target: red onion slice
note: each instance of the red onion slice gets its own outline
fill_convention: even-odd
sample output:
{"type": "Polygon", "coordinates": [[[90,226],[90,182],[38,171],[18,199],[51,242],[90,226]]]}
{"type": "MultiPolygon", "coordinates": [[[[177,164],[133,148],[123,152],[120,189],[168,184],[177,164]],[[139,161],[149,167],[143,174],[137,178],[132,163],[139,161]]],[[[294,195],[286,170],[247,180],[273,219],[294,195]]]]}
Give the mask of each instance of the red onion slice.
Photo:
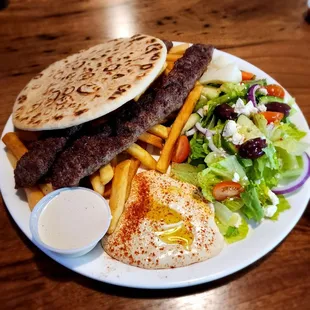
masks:
{"type": "Polygon", "coordinates": [[[256,91],[258,91],[261,87],[260,85],[256,84],[253,85],[249,88],[247,97],[248,101],[252,101],[254,107],[257,107],[257,103],[255,95],[256,91]]]}
{"type": "Polygon", "coordinates": [[[310,176],[310,159],[308,154],[306,153],[305,152],[302,156],[303,161],[304,165],[304,169],[302,173],[297,179],[286,185],[277,187],[272,189],[272,191],[276,194],[287,194],[297,190],[298,189],[305,183],[310,176]]]}

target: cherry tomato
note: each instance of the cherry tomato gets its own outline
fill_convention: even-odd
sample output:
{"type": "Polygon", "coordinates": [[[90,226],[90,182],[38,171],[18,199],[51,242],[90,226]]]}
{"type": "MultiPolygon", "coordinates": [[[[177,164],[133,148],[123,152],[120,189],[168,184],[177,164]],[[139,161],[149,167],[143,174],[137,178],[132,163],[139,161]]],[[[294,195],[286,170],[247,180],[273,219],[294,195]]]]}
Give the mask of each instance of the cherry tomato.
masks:
{"type": "Polygon", "coordinates": [[[251,80],[253,79],[255,75],[252,73],[244,71],[241,71],[242,75],[242,81],[251,80]]]}
{"type": "Polygon", "coordinates": [[[283,113],[270,111],[266,111],[266,112],[259,113],[262,114],[264,116],[267,121],[268,125],[270,123],[278,123],[283,119],[284,115],[283,113]]]}
{"type": "Polygon", "coordinates": [[[179,137],[176,143],[174,152],[172,157],[172,161],[177,163],[181,163],[185,161],[189,155],[190,151],[190,145],[188,139],[185,135],[183,135],[179,137]]]}
{"type": "Polygon", "coordinates": [[[235,197],[240,195],[240,193],[244,191],[243,187],[238,183],[231,181],[224,181],[215,185],[212,193],[215,199],[219,201],[222,201],[226,199],[231,197],[235,197]]]}
{"type": "Polygon", "coordinates": [[[267,91],[269,96],[273,96],[281,98],[284,98],[285,94],[285,93],[284,89],[280,86],[275,84],[273,84],[265,86],[265,88],[267,91]]]}

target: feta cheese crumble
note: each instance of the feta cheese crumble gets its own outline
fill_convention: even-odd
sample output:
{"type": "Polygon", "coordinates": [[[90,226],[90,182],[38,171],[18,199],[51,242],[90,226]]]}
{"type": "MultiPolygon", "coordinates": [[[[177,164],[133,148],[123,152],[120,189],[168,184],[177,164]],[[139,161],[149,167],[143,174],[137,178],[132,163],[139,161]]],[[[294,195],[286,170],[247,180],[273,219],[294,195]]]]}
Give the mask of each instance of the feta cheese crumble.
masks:
{"type": "Polygon", "coordinates": [[[240,145],[243,144],[244,138],[245,138],[244,135],[241,134],[237,132],[235,133],[234,133],[231,139],[232,143],[236,145],[240,145]]]}
{"type": "Polygon", "coordinates": [[[222,136],[225,137],[230,137],[228,140],[232,142],[233,144],[238,145],[242,144],[244,140],[244,136],[239,133],[238,132],[238,125],[235,121],[231,120],[229,120],[225,126],[223,130],[222,136]]]}
{"type": "Polygon", "coordinates": [[[264,215],[265,217],[269,217],[269,218],[273,216],[276,212],[277,210],[277,206],[275,205],[268,205],[268,206],[264,208],[264,215]]]}
{"type": "Polygon", "coordinates": [[[263,104],[258,104],[257,107],[258,111],[261,112],[266,112],[267,110],[266,106],[263,104]]]}
{"type": "Polygon", "coordinates": [[[240,181],[240,177],[238,173],[236,172],[235,171],[232,181],[235,182],[239,182],[240,181]]]}
{"type": "Polygon", "coordinates": [[[264,216],[269,218],[273,216],[277,210],[278,209],[277,205],[279,204],[279,199],[276,194],[274,194],[270,189],[268,192],[268,196],[272,204],[273,205],[269,205],[264,208],[264,216]]]}
{"type": "Polygon", "coordinates": [[[231,120],[229,120],[225,126],[222,134],[225,137],[229,137],[233,135],[233,134],[237,132],[237,125],[235,121],[231,120]]]}
{"type": "Polygon", "coordinates": [[[260,88],[258,91],[260,94],[266,96],[268,93],[267,89],[263,88],[260,88]]]}
{"type": "Polygon", "coordinates": [[[279,203],[279,199],[275,193],[273,193],[270,189],[268,192],[268,195],[273,205],[278,205],[279,203]]]}
{"type": "Polygon", "coordinates": [[[254,102],[250,101],[245,105],[242,99],[240,98],[238,98],[235,105],[234,110],[238,115],[241,114],[245,114],[243,115],[249,116],[258,112],[258,109],[254,107],[253,103],[254,102]]]}

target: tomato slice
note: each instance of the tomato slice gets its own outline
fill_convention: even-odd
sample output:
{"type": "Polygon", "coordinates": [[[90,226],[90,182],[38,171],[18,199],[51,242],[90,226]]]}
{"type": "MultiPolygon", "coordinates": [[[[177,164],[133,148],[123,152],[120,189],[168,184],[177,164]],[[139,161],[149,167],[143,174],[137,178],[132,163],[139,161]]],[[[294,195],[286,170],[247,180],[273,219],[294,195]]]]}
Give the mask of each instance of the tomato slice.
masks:
{"type": "Polygon", "coordinates": [[[188,139],[185,135],[183,135],[179,137],[176,143],[174,152],[172,157],[172,161],[177,163],[181,163],[185,161],[189,155],[190,151],[190,145],[188,139]]]}
{"type": "Polygon", "coordinates": [[[230,197],[235,197],[240,195],[240,193],[244,191],[243,187],[238,183],[231,181],[224,181],[219,183],[214,186],[212,194],[217,201],[222,201],[230,197]]]}
{"type": "Polygon", "coordinates": [[[281,98],[283,98],[285,97],[285,93],[284,89],[280,86],[276,84],[271,84],[266,86],[265,87],[266,91],[267,90],[269,96],[273,96],[281,98]]]}
{"type": "Polygon", "coordinates": [[[248,80],[252,80],[253,79],[255,75],[252,73],[244,71],[241,71],[242,75],[242,81],[248,80]]]}
{"type": "Polygon", "coordinates": [[[270,111],[265,111],[267,112],[263,112],[259,113],[262,114],[265,118],[266,119],[268,124],[271,123],[278,123],[283,119],[284,115],[283,113],[270,111]]]}

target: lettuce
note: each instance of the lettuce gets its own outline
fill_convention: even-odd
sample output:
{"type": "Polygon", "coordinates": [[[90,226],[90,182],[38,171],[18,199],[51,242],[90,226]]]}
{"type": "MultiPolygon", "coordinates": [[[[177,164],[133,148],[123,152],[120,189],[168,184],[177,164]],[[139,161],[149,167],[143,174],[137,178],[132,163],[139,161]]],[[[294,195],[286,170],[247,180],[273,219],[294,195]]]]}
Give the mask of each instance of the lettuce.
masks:
{"type": "Polygon", "coordinates": [[[231,211],[237,211],[243,207],[244,203],[242,199],[238,198],[234,197],[236,198],[229,198],[223,201],[223,204],[227,206],[231,211]]]}
{"type": "Polygon", "coordinates": [[[268,159],[266,162],[266,166],[271,169],[275,170],[279,170],[279,164],[277,156],[277,153],[275,148],[270,142],[267,147],[263,149],[263,150],[265,154],[267,159],[268,159]]]}
{"type": "Polygon", "coordinates": [[[281,148],[285,150],[289,150],[292,155],[300,156],[301,155],[308,149],[309,145],[308,143],[300,142],[291,138],[287,138],[282,140],[276,141],[274,143],[275,146],[281,148]]]}
{"type": "Polygon", "coordinates": [[[281,177],[280,181],[283,179],[295,178],[299,176],[302,173],[303,169],[303,161],[301,157],[300,156],[296,156],[289,153],[285,150],[281,148],[277,148],[277,156],[280,163],[281,161],[280,174],[281,172],[281,177]]]}
{"type": "Polygon", "coordinates": [[[239,226],[237,227],[223,225],[216,217],[215,219],[216,223],[221,233],[224,237],[225,241],[229,244],[236,242],[237,242],[243,239],[247,236],[249,229],[248,225],[246,221],[242,216],[241,218],[241,222],[239,226]]]}
{"type": "Polygon", "coordinates": [[[202,190],[202,192],[205,198],[211,201],[214,201],[214,198],[212,194],[212,190],[215,185],[225,180],[232,180],[235,172],[239,174],[240,180],[241,185],[247,185],[248,182],[246,176],[245,172],[243,168],[237,160],[236,156],[232,155],[227,157],[226,158],[212,164],[206,169],[198,173],[198,182],[202,190]]]}
{"type": "Polygon", "coordinates": [[[236,93],[239,97],[243,97],[245,96],[247,91],[247,87],[242,83],[238,83],[226,82],[222,84],[220,88],[221,91],[227,94],[232,93],[236,93]]]}
{"type": "Polygon", "coordinates": [[[237,226],[238,224],[241,220],[240,214],[236,212],[233,212],[229,209],[223,204],[217,201],[213,203],[215,204],[214,205],[215,215],[218,219],[223,225],[232,226],[237,226]]]}
{"type": "Polygon", "coordinates": [[[258,113],[259,114],[254,114],[253,119],[253,121],[256,126],[265,136],[269,138],[268,135],[267,125],[267,121],[263,115],[258,113]]]}
{"type": "Polygon", "coordinates": [[[223,157],[217,153],[215,152],[211,152],[205,157],[204,162],[208,165],[206,166],[211,166],[211,165],[220,161],[224,159],[224,157],[223,157]]]}
{"type": "Polygon", "coordinates": [[[270,219],[274,221],[278,220],[278,218],[280,213],[285,211],[289,209],[290,209],[290,205],[283,195],[280,195],[278,196],[279,200],[279,204],[277,206],[277,211],[275,213],[270,219]]]}
{"type": "Polygon", "coordinates": [[[253,219],[257,222],[259,222],[263,218],[264,214],[258,195],[256,187],[252,185],[249,185],[241,195],[240,195],[245,205],[241,208],[241,212],[249,219],[253,219]]]}
{"type": "Polygon", "coordinates": [[[199,185],[198,181],[197,174],[205,168],[205,166],[204,165],[200,165],[197,167],[191,165],[186,163],[182,163],[180,164],[176,163],[172,163],[170,176],[180,181],[189,183],[194,185],[198,187],[199,185]]]}
{"type": "Polygon", "coordinates": [[[198,133],[195,133],[193,137],[190,141],[190,145],[191,153],[190,151],[189,161],[190,163],[195,160],[200,159],[202,164],[204,159],[209,152],[207,145],[208,145],[208,141],[205,137],[198,133]]]}
{"type": "Polygon", "coordinates": [[[275,127],[270,138],[272,140],[270,141],[287,140],[295,140],[299,141],[300,140],[307,135],[307,133],[298,129],[293,123],[280,123],[279,125],[275,127]]]}
{"type": "Polygon", "coordinates": [[[198,173],[198,183],[201,188],[203,196],[208,200],[210,201],[214,201],[214,196],[213,198],[212,191],[213,187],[218,183],[222,182],[224,179],[224,177],[216,174],[209,168],[206,169],[198,173]]]}
{"type": "Polygon", "coordinates": [[[260,157],[253,161],[253,165],[247,168],[247,175],[251,181],[258,181],[265,180],[267,185],[272,188],[278,184],[280,175],[279,173],[280,165],[275,147],[270,143],[264,150],[264,155],[260,157]]]}

